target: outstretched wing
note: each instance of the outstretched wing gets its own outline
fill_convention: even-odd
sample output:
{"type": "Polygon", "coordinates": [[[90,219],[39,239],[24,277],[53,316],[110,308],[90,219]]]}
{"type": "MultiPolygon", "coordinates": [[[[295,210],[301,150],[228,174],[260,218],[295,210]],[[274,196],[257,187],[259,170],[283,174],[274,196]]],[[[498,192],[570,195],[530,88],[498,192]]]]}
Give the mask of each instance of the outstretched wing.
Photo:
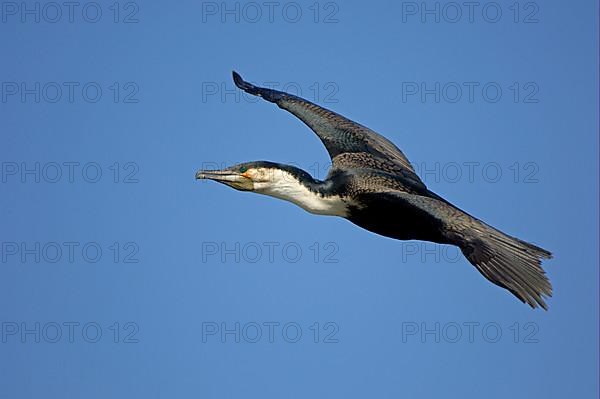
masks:
{"type": "Polygon", "coordinates": [[[405,155],[391,142],[384,137],[368,128],[340,115],[294,95],[279,91],[255,86],[243,80],[239,74],[233,71],[233,78],[236,86],[250,94],[258,96],[276,104],[296,116],[314,131],[324,144],[332,160],[334,166],[355,167],[367,167],[382,170],[386,172],[399,174],[422,183],[405,155]]]}

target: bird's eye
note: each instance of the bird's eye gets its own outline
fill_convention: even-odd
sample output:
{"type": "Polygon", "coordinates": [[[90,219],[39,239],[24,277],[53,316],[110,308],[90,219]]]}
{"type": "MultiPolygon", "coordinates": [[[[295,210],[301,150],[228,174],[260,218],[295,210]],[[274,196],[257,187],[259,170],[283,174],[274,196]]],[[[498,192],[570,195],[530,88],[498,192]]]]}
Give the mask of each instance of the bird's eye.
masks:
{"type": "Polygon", "coordinates": [[[247,171],[247,167],[243,166],[241,168],[240,166],[239,172],[241,173],[245,173],[247,171]]]}

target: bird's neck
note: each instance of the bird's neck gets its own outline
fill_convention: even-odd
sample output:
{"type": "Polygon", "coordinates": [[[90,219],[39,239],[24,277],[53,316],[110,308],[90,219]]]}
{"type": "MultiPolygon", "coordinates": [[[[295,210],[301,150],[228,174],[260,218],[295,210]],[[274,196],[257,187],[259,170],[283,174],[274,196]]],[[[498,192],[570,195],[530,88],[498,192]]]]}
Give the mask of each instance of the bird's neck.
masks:
{"type": "Polygon", "coordinates": [[[341,196],[333,191],[331,181],[320,181],[312,178],[308,173],[298,170],[279,170],[274,170],[272,180],[268,183],[255,183],[255,191],[259,193],[291,202],[299,206],[309,212],[315,214],[346,217],[348,213],[346,204],[341,196]]]}

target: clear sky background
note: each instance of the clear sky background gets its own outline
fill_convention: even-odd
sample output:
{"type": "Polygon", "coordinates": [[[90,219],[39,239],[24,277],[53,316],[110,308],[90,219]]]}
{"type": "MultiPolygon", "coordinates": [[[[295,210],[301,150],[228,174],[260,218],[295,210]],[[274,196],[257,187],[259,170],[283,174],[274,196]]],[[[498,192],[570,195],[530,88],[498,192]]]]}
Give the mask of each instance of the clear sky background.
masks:
{"type": "Polygon", "coordinates": [[[384,397],[591,398],[598,396],[598,3],[553,1],[478,3],[472,9],[452,3],[422,2],[276,2],[78,3],[71,8],[55,3],[3,2],[0,29],[1,130],[0,237],[0,397],[29,398],[182,397],[384,397]],[[395,241],[363,231],[342,219],[310,215],[294,205],[193,179],[196,169],[254,160],[292,163],[323,179],[330,159],[311,130],[276,106],[241,95],[230,80],[232,68],[254,83],[288,89],[383,133],[405,152],[429,187],[463,209],[506,232],[551,250],[556,257],[544,264],[555,290],[548,312],[528,308],[509,293],[487,282],[454,248],[395,241]]]}

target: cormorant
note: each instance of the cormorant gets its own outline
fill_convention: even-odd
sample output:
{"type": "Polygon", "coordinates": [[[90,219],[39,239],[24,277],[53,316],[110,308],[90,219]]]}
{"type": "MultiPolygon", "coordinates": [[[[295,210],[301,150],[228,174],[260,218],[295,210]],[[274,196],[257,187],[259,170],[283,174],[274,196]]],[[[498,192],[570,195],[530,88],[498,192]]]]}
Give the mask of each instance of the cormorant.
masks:
{"type": "Polygon", "coordinates": [[[418,176],[403,152],[387,139],[366,127],[297,96],[271,89],[258,87],[243,80],[239,74],[232,72],[235,85],[246,92],[260,97],[293,114],[313,130],[323,143],[332,159],[332,167],[324,181],[317,180],[301,169],[288,165],[264,161],[243,163],[220,170],[201,170],[196,173],[196,179],[210,179],[242,191],[251,191],[289,201],[314,214],[340,216],[369,231],[399,240],[421,240],[458,246],[468,260],[489,281],[510,291],[519,299],[534,308],[538,306],[548,309],[543,297],[552,296],[552,286],[541,266],[541,260],[553,257],[549,251],[506,234],[463,211],[428,189],[418,176]]]}

